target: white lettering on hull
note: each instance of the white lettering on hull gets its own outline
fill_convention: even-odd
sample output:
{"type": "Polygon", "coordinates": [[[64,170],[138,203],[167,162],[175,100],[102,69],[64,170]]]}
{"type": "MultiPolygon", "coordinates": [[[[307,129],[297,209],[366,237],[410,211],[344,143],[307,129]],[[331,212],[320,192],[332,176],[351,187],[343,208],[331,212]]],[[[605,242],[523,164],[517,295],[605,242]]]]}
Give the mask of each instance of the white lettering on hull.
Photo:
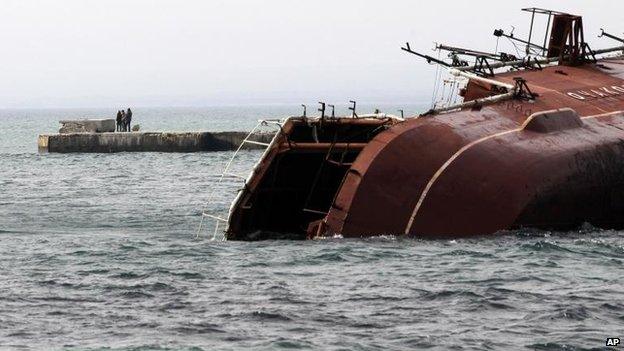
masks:
{"type": "Polygon", "coordinates": [[[582,101],[589,99],[594,99],[611,97],[618,96],[624,94],[624,85],[620,86],[615,85],[613,86],[605,86],[591,89],[587,90],[578,90],[566,92],[566,95],[575,99],[582,101]]]}
{"type": "Polygon", "coordinates": [[[581,95],[576,93],[570,92],[568,92],[567,95],[576,99],[581,100],[586,100],[584,99],[586,98],[581,95]]]}

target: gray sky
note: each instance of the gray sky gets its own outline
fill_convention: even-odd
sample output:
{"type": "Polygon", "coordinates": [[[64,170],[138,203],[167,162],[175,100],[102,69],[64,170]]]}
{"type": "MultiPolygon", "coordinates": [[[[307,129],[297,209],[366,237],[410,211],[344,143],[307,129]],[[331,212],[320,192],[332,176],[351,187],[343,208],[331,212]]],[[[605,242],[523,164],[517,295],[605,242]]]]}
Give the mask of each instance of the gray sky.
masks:
{"type": "MultiPolygon", "coordinates": [[[[530,16],[519,11],[520,7],[537,6],[583,14],[587,38],[594,48],[614,46],[614,42],[596,38],[600,27],[620,34],[624,32],[624,0],[582,1],[420,1],[388,0],[384,1],[214,0],[161,1],[157,0],[73,0],[55,1],[1,0],[0,23],[0,42],[3,49],[0,86],[0,107],[106,107],[112,105],[146,106],[292,102],[325,100],[339,102],[354,98],[366,102],[404,103],[428,98],[433,85],[434,68],[400,51],[400,46],[408,39],[414,48],[431,54],[434,41],[492,51],[497,43],[491,32],[499,27],[509,31],[514,24],[517,36],[526,37],[530,16]]],[[[506,42],[501,41],[501,47],[513,52],[506,42]]]]}

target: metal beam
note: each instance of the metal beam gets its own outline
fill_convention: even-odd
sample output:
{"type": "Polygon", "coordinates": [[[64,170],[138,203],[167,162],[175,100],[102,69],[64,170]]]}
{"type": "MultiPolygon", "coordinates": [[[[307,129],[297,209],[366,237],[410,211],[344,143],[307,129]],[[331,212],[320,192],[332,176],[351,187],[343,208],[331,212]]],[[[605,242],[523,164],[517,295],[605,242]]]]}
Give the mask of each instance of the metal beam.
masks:
{"type": "Polygon", "coordinates": [[[608,33],[604,31],[605,30],[601,28],[601,34],[598,36],[599,38],[604,36],[620,42],[624,43],[624,39],[608,33]]]}
{"type": "Polygon", "coordinates": [[[420,57],[426,59],[428,63],[434,63],[439,64],[446,67],[452,67],[449,64],[441,60],[440,60],[428,55],[421,54],[412,50],[408,42],[405,47],[402,47],[401,50],[402,50],[420,57]]]}
{"type": "MultiPolygon", "coordinates": [[[[492,69],[496,69],[505,67],[522,66],[525,62],[525,60],[515,60],[517,61],[501,62],[494,63],[490,65],[492,69]]],[[[624,51],[624,46],[617,47],[603,49],[593,51],[595,55],[598,55],[620,51],[624,51]]],[[[552,57],[554,58],[536,59],[534,62],[541,64],[547,64],[559,61],[559,57],[552,57]]],[[[472,70],[472,67],[458,67],[457,70],[464,71],[468,71],[472,70]]]]}

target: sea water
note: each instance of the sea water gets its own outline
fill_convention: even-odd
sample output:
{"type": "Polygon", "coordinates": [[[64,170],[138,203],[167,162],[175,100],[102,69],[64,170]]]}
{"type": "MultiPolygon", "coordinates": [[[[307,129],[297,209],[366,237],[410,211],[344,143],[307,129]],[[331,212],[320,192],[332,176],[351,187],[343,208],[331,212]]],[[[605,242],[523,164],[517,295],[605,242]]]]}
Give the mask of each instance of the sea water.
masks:
{"type": "MultiPolygon", "coordinates": [[[[248,243],[212,241],[212,223],[196,238],[201,210],[224,212],[241,184],[231,178],[216,184],[221,170],[233,153],[193,153],[39,154],[36,145],[37,134],[56,132],[59,119],[114,117],[115,109],[0,110],[0,349],[213,350],[259,349],[378,350],[434,349],[439,350],[567,350],[604,348],[607,337],[624,337],[624,233],[583,227],[571,232],[515,231],[473,239],[432,241],[393,237],[353,240],[336,238],[306,242],[274,241],[248,243]],[[215,198],[206,206],[208,194],[214,190],[215,198]]],[[[297,105],[194,108],[135,108],[133,121],[144,130],[250,130],[259,119],[301,114],[297,105]]],[[[250,167],[260,155],[257,151],[242,152],[235,167],[242,172],[250,167]]],[[[400,107],[411,113],[424,109],[420,106],[380,106],[383,112],[392,113],[400,107]]]]}

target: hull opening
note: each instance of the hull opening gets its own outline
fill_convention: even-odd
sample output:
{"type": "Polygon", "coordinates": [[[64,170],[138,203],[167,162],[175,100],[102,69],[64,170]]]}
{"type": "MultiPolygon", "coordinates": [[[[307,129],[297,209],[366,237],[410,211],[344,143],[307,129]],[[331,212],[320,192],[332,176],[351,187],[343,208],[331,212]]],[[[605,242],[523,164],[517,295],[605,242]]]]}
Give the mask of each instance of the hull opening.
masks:
{"type": "Polygon", "coordinates": [[[362,149],[378,134],[398,121],[391,118],[336,118],[332,119],[290,119],[283,127],[277,141],[261,161],[260,166],[248,181],[232,208],[226,238],[237,240],[259,240],[271,238],[306,239],[309,227],[326,217],[343,179],[362,149]]]}

